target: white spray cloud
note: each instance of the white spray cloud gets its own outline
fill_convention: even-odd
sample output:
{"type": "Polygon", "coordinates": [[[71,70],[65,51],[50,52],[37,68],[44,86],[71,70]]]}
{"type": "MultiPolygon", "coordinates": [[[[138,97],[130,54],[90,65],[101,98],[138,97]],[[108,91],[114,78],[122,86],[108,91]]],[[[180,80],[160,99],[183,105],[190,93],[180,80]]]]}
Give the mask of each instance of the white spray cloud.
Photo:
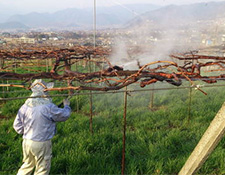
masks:
{"type": "Polygon", "coordinates": [[[114,53],[109,60],[113,63],[124,67],[124,69],[138,69],[137,62],[138,60],[142,66],[143,65],[154,61],[163,60],[172,60],[168,55],[178,52],[187,52],[199,48],[201,43],[202,31],[208,26],[202,26],[196,27],[196,24],[190,24],[188,20],[186,25],[184,20],[182,25],[175,20],[174,21],[168,20],[165,16],[165,19],[160,21],[155,22],[144,19],[142,19],[143,22],[128,30],[126,36],[117,38],[115,41],[115,45],[113,49],[114,53]],[[130,49],[137,48],[139,52],[132,53],[130,49]]]}

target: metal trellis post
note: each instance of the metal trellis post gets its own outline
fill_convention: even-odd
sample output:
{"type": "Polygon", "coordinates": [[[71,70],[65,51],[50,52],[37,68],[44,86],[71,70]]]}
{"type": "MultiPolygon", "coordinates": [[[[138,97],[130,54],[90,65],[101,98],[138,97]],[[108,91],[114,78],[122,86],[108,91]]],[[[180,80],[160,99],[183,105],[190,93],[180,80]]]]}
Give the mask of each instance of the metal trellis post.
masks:
{"type": "Polygon", "coordinates": [[[154,84],[152,84],[152,88],[153,90],[151,91],[150,104],[149,105],[150,109],[153,109],[154,102],[154,84]]]}
{"type": "MultiPolygon", "coordinates": [[[[90,91],[90,131],[92,135],[93,133],[93,98],[92,91],[90,91]]],[[[91,73],[91,61],[89,64],[89,70],[91,73]]]]}
{"type": "Polygon", "coordinates": [[[126,122],[127,106],[127,88],[126,86],[126,91],[124,93],[124,107],[123,122],[123,142],[122,157],[122,167],[121,174],[124,175],[125,171],[125,158],[126,142],[126,127],[127,123],[126,122]]]}
{"type": "MultiPolygon", "coordinates": [[[[77,113],[79,110],[79,96],[77,94],[76,99],[76,103],[77,113]]],[[[75,67],[76,71],[78,71],[78,64],[77,66],[78,62],[76,62],[75,67]]],[[[76,80],[76,86],[78,86],[78,82],[76,80]]]]}
{"type": "Polygon", "coordinates": [[[189,100],[188,113],[188,123],[190,121],[191,115],[191,110],[192,96],[192,87],[190,87],[189,92],[189,100]]]}

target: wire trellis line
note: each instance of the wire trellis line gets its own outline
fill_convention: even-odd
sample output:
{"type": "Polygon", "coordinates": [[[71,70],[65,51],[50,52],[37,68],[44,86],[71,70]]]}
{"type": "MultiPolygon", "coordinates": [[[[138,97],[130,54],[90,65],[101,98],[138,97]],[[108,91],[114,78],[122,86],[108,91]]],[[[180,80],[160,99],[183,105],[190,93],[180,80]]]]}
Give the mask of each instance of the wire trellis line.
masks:
{"type": "MultiPolygon", "coordinates": [[[[99,92],[92,92],[92,95],[96,95],[111,94],[122,93],[127,92],[129,94],[137,92],[154,91],[174,90],[189,89],[195,89],[198,87],[192,86],[183,86],[185,87],[180,87],[162,88],[158,88],[140,89],[135,89],[137,90],[132,89],[115,91],[99,92]]],[[[44,98],[61,97],[68,97],[68,94],[57,94],[53,95],[49,95],[41,96],[29,97],[31,96],[20,97],[4,98],[0,98],[0,101],[18,100],[22,99],[33,98],[44,98]]],[[[203,85],[205,86],[198,85],[205,88],[220,87],[225,87],[225,83],[224,85],[219,85],[214,84],[216,85],[203,85]]],[[[86,92],[88,93],[76,93],[69,95],[71,96],[75,96],[90,95],[90,92],[86,92]]]]}

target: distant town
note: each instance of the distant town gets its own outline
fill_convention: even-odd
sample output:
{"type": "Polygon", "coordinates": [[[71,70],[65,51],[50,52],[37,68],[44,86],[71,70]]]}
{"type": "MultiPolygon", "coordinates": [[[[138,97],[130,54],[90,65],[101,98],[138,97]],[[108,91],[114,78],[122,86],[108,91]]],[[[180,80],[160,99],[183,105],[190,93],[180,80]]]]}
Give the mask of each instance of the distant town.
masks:
{"type": "Polygon", "coordinates": [[[21,44],[44,45],[50,45],[66,47],[77,46],[75,45],[91,46],[95,42],[96,46],[111,47],[117,44],[118,40],[121,40],[129,46],[136,46],[149,45],[149,46],[164,42],[171,42],[176,43],[176,45],[191,45],[197,48],[202,47],[209,47],[221,45],[225,45],[225,23],[224,25],[212,30],[210,28],[207,30],[201,30],[192,28],[186,29],[168,30],[161,30],[157,29],[151,30],[147,27],[139,29],[138,28],[128,29],[117,29],[99,30],[96,32],[95,41],[94,40],[94,32],[90,30],[88,31],[60,31],[39,32],[35,31],[23,32],[6,32],[4,31],[0,32],[0,47],[17,45],[21,44]]]}
{"type": "Polygon", "coordinates": [[[147,5],[139,4],[127,6],[131,9],[135,9],[136,15],[127,10],[119,6],[115,6],[110,11],[110,8],[98,9],[97,14],[96,30],[94,32],[93,26],[92,11],[87,12],[76,9],[68,9],[52,14],[41,14],[35,13],[24,15],[17,15],[10,18],[4,26],[0,26],[0,47],[8,47],[30,45],[43,46],[47,45],[61,47],[86,46],[97,46],[113,48],[118,47],[123,50],[129,50],[135,48],[136,52],[144,52],[154,50],[159,53],[166,50],[166,54],[176,51],[180,52],[188,50],[198,50],[204,48],[215,47],[219,47],[223,54],[225,42],[225,15],[224,10],[225,2],[211,2],[209,3],[197,3],[179,6],[174,5],[162,7],[151,5],[147,5]],[[123,18],[119,14],[123,12],[123,18]],[[21,27],[22,24],[29,27],[21,27]]]}

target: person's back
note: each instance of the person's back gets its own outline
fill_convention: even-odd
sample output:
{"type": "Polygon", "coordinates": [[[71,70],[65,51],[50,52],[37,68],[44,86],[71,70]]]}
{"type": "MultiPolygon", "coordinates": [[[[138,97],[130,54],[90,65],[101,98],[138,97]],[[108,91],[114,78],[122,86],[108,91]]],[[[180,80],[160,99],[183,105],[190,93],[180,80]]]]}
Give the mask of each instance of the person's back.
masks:
{"type": "Polygon", "coordinates": [[[64,108],[60,108],[51,102],[51,99],[47,98],[39,98],[38,96],[42,95],[46,95],[43,87],[49,88],[47,84],[41,85],[46,82],[40,80],[36,80],[33,84],[33,92],[31,96],[34,97],[36,96],[38,98],[29,98],[25,103],[19,110],[14,122],[13,126],[16,132],[23,135],[23,156],[24,154],[23,161],[24,163],[18,171],[18,175],[30,174],[33,170],[36,165],[35,174],[49,174],[50,169],[52,148],[51,143],[51,138],[55,135],[56,131],[56,122],[60,122],[65,121],[69,118],[71,111],[68,100],[64,100],[64,108]]]}
{"type": "Polygon", "coordinates": [[[62,121],[66,121],[70,115],[70,108],[67,106],[63,107],[67,109],[64,109],[58,108],[55,104],[51,103],[47,104],[31,107],[25,104],[19,109],[17,120],[19,120],[23,121],[23,124],[24,128],[19,129],[19,123],[18,121],[16,125],[16,119],[15,122],[14,127],[17,132],[21,134],[23,134],[23,138],[25,139],[29,139],[35,141],[44,141],[52,139],[52,138],[55,134],[55,128],[56,122],[62,121]]]}

